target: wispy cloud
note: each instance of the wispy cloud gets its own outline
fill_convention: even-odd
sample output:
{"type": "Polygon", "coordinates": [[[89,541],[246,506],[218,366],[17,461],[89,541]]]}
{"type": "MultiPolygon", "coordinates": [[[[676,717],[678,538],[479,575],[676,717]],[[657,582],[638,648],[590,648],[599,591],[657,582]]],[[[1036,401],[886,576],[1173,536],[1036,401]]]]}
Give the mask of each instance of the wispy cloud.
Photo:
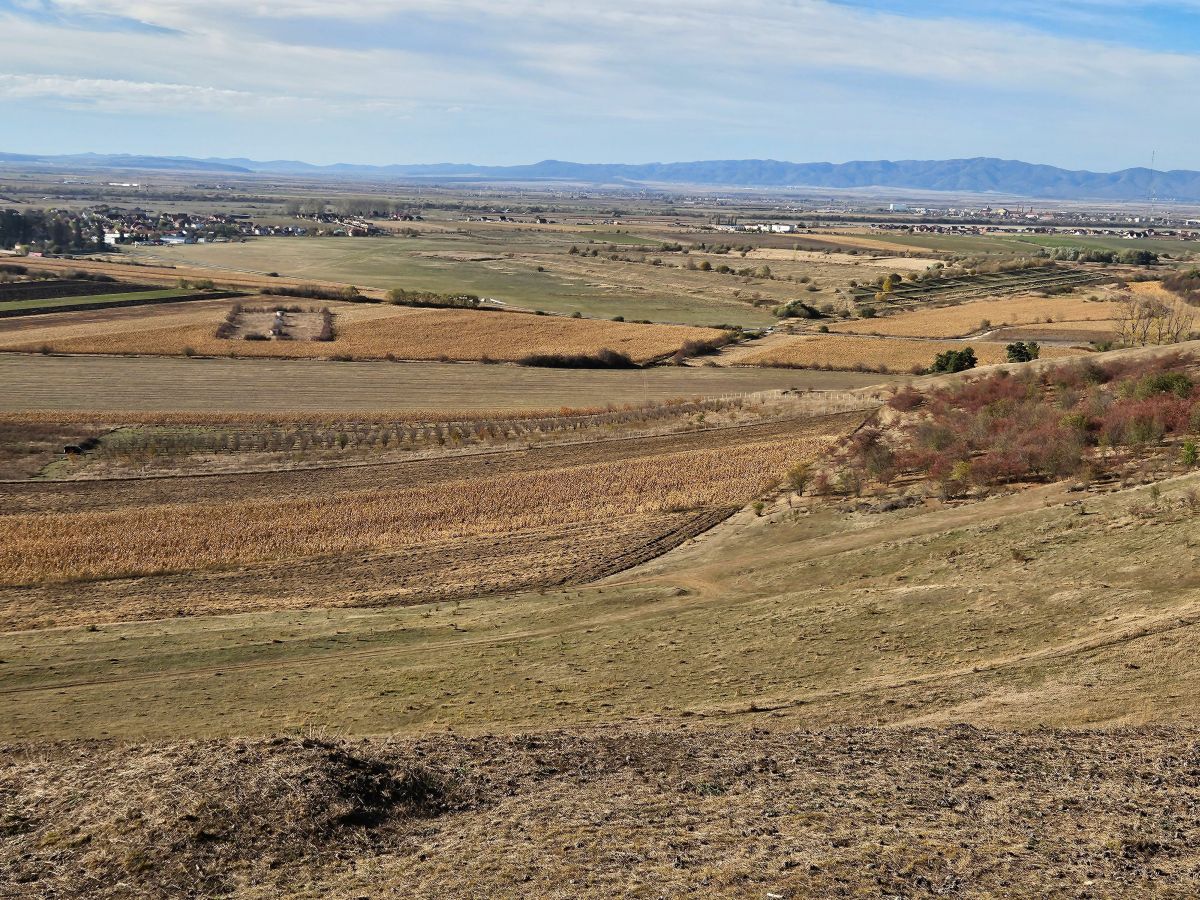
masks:
{"type": "MultiPolygon", "coordinates": [[[[678,133],[715,135],[720,128],[757,129],[760,123],[807,111],[831,125],[882,114],[924,116],[930,144],[955,123],[987,132],[1017,108],[1043,120],[1046,128],[1086,112],[1097,132],[1117,126],[1121,109],[1172,121],[1198,112],[1194,84],[1200,83],[1200,55],[1151,48],[1054,25],[1049,17],[1001,15],[986,21],[959,13],[945,0],[746,0],[736,5],[723,0],[612,0],[600,5],[571,0],[344,0],[334,6],[323,0],[0,0],[6,52],[0,58],[0,101],[108,109],[225,111],[304,109],[316,116],[346,118],[395,115],[439,128],[450,108],[465,140],[483,116],[502,117],[526,141],[520,124],[561,119],[611,130],[613,122],[660,123],[678,133]],[[928,118],[932,102],[963,104],[937,110],[937,132],[928,118]]],[[[1008,10],[1044,8],[1066,15],[1128,15],[1130,9],[1170,6],[1185,13],[1200,11],[1200,0],[1165,3],[1074,0],[1049,5],[1010,0],[1008,10]]]]}

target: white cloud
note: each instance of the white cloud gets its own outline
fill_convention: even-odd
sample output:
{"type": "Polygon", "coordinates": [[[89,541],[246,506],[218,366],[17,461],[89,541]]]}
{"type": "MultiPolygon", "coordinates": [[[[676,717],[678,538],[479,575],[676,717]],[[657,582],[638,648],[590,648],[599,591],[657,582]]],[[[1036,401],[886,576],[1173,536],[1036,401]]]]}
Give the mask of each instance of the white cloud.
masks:
{"type": "MultiPolygon", "coordinates": [[[[611,83],[625,83],[622,71],[633,66],[644,87],[680,89],[694,72],[759,72],[765,77],[794,69],[877,74],[1017,90],[1048,89],[1059,95],[1093,96],[1105,91],[1177,84],[1200,77],[1198,57],[1053,36],[1026,28],[940,18],[924,20],[845,7],[821,0],[745,0],[737,5],[720,0],[695,0],[687,5],[670,0],[611,0],[604,4],[580,4],[571,0],[343,0],[335,8],[322,0],[286,0],[268,3],[210,0],[200,5],[187,0],[60,0],[61,9],[112,13],[185,33],[188,42],[174,45],[182,64],[236,49],[245,53],[237,69],[267,79],[282,66],[291,76],[314,82],[305,93],[317,93],[320,81],[337,75],[313,65],[301,73],[286,60],[287,46],[274,46],[271,23],[301,19],[359,23],[366,46],[375,46],[380,31],[402,34],[406,17],[418,16],[484,32],[497,56],[560,79],[553,88],[580,90],[599,78],[611,83]]],[[[476,66],[452,45],[401,51],[313,48],[311,38],[304,53],[321,53],[325,64],[348,68],[363,79],[379,64],[367,93],[389,94],[381,83],[407,61],[419,64],[410,77],[421,79],[428,94],[447,100],[442,86],[484,87],[461,77],[476,66]]],[[[1076,5],[1110,7],[1116,0],[1076,0],[1076,5]]],[[[146,43],[171,39],[147,34],[146,43]]],[[[536,78],[526,78],[525,91],[536,86],[536,78]]],[[[493,72],[503,83],[508,72],[493,72]]]]}
{"type": "Polygon", "coordinates": [[[18,75],[0,74],[0,100],[35,101],[55,101],[70,106],[108,111],[133,112],[251,112],[282,106],[293,106],[301,102],[299,98],[266,96],[250,92],[194,85],[159,82],[142,82],[117,79],[85,78],[57,75],[18,75]]]}
{"type": "MultiPolygon", "coordinates": [[[[416,122],[471,121],[475,113],[501,114],[518,131],[526,118],[565,116],[645,123],[707,123],[706,127],[747,127],[813,110],[818,116],[839,102],[870,115],[889,105],[912,115],[960,120],[959,129],[973,127],[989,107],[1026,107],[1051,130],[1060,119],[1053,109],[1096,109],[1095,121],[1110,129],[1129,111],[1175,123],[1197,114],[1200,57],[1089,40],[1003,23],[901,16],[820,0],[691,0],[612,0],[596,5],[570,0],[303,0],[57,0],[58,20],[0,13],[5,50],[0,62],[0,104],[6,100],[105,110],[308,114],[320,117],[409,117],[416,122]],[[169,32],[136,29],[92,31],[62,25],[63,20],[109,15],[134,20],[169,32]],[[962,96],[961,108],[930,108],[930,96],[962,96]]],[[[1117,9],[1118,0],[1065,0],[1060,9],[1117,9]]],[[[1176,0],[1177,9],[1200,9],[1200,0],[1176,0]]]]}

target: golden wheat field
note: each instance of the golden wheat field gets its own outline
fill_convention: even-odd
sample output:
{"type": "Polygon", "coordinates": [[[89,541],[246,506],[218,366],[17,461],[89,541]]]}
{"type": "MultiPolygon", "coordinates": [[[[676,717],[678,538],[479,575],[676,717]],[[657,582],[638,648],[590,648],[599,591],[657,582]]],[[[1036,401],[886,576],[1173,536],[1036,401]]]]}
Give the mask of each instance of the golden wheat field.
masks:
{"type": "MultiPolygon", "coordinates": [[[[49,346],[54,352],[120,354],[183,355],[190,350],[199,355],[298,358],[349,356],[360,359],[394,358],[412,360],[481,360],[514,361],[532,354],[592,354],[605,348],[624,353],[639,362],[675,352],[684,342],[710,340],[723,334],[715,329],[687,326],[639,324],[527,314],[414,308],[377,305],[328,304],[335,312],[336,339],[330,342],[302,341],[252,341],[216,338],[216,329],[224,319],[225,310],[210,310],[203,320],[173,321],[159,328],[152,312],[137,321],[123,318],[118,326],[64,324],[38,330],[35,338],[17,331],[0,337],[1,349],[36,351],[49,346]]],[[[323,304],[289,301],[289,305],[318,308],[323,304]]]]}
{"type": "MultiPolygon", "coordinates": [[[[1005,343],[982,341],[944,341],[883,337],[871,337],[848,335],[805,335],[782,338],[767,349],[742,359],[741,364],[754,366],[815,367],[831,367],[837,369],[865,368],[871,370],[893,372],[906,372],[918,367],[928,367],[937,354],[950,350],[959,350],[969,346],[974,349],[980,365],[1006,362],[1005,343]]],[[[1042,347],[1042,358],[1055,358],[1076,355],[1087,351],[1058,347],[1042,347]]]]}
{"type": "Polygon", "coordinates": [[[791,438],[740,445],[737,452],[702,450],[536,472],[518,472],[478,479],[446,481],[435,485],[363,491],[350,488],[308,497],[142,505],[99,512],[38,513],[0,517],[0,581],[16,583],[180,571],[351,551],[394,549],[445,539],[500,534],[584,521],[603,524],[608,518],[741,504],[764,489],[794,462],[812,455],[813,438],[791,438]]]}
{"type": "Polygon", "coordinates": [[[1106,301],[1093,301],[1078,297],[1037,297],[1025,296],[976,301],[956,306],[916,309],[879,318],[857,320],[830,326],[831,331],[842,333],[877,334],[900,337],[958,337],[997,327],[1069,320],[1074,322],[1112,319],[1116,314],[1117,304],[1106,301]]]}

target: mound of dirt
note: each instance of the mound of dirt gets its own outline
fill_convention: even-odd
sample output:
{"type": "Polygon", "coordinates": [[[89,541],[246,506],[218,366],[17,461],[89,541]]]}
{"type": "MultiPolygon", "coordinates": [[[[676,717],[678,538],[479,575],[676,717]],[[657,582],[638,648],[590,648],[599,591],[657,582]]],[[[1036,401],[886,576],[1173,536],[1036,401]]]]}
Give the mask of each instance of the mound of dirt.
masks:
{"type": "Polygon", "coordinates": [[[0,756],[0,896],[86,897],[673,896],[1039,896],[1045,897],[1196,896],[1200,883],[1200,733],[1193,729],[1003,732],[956,726],[940,729],[848,729],[784,732],[679,725],[493,737],[350,742],[295,738],[137,746],[81,744],[7,748],[0,756]]]}
{"type": "Polygon", "coordinates": [[[312,739],[278,738],[258,742],[192,743],[130,749],[81,744],[43,755],[7,759],[0,775],[4,800],[0,829],[10,849],[23,848],[21,853],[5,853],[0,866],[0,896],[207,896],[231,893],[247,871],[323,867],[330,857],[378,852],[387,834],[394,845],[413,824],[468,805],[471,790],[448,772],[410,755],[385,753],[377,746],[312,739]]]}

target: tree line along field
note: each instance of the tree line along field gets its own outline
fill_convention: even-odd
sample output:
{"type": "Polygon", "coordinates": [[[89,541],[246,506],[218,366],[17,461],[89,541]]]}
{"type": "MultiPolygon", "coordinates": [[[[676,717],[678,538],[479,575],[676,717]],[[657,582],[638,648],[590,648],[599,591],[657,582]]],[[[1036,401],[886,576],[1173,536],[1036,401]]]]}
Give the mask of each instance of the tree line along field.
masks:
{"type": "MultiPolygon", "coordinates": [[[[517,361],[532,355],[594,355],[604,348],[622,353],[639,363],[671,355],[686,343],[723,339],[723,331],[687,326],[650,325],[493,311],[412,308],[378,304],[325,303],[293,298],[260,297],[221,308],[207,307],[207,317],[187,317],[187,323],[156,327],[157,312],[78,326],[67,319],[59,326],[40,330],[35,338],[18,330],[6,335],[0,327],[0,349],[76,353],[233,356],[293,358],[352,357],[356,359],[465,360],[517,361]],[[333,339],[326,341],[294,340],[251,341],[216,336],[224,321],[237,322],[241,309],[293,308],[317,313],[328,308],[333,314],[333,339]]],[[[175,308],[161,312],[170,323],[182,311],[175,308]]]]}
{"type": "MultiPolygon", "coordinates": [[[[758,350],[738,359],[740,365],[785,367],[799,369],[824,368],[895,374],[927,369],[938,354],[971,346],[981,366],[1007,361],[1006,343],[984,340],[952,341],[842,334],[809,334],[792,336],[780,336],[758,350]]],[[[1086,354],[1088,350],[1065,347],[1041,347],[1042,358],[1055,359],[1086,354]]]]}

